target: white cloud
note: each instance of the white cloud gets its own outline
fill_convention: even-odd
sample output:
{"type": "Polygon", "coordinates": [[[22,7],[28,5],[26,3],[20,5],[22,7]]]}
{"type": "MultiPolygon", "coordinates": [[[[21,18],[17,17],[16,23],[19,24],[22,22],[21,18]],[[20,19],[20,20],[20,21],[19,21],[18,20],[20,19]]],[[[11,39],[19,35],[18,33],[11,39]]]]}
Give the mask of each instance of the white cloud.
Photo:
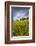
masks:
{"type": "Polygon", "coordinates": [[[17,11],[16,16],[13,17],[14,21],[17,19],[18,20],[20,20],[22,18],[26,18],[28,17],[24,15],[28,14],[26,12],[22,13],[18,12],[17,11]]]}

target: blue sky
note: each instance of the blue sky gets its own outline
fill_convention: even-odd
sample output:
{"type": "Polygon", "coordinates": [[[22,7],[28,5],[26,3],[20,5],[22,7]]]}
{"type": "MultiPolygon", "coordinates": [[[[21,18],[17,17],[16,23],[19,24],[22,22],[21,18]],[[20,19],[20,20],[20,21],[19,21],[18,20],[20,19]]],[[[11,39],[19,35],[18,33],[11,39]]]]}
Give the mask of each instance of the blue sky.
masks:
{"type": "Polygon", "coordinates": [[[13,11],[12,14],[13,12],[12,16],[13,14],[13,19],[14,21],[18,19],[19,21],[21,18],[25,18],[29,17],[29,8],[25,7],[13,7],[11,11],[13,11]]]}

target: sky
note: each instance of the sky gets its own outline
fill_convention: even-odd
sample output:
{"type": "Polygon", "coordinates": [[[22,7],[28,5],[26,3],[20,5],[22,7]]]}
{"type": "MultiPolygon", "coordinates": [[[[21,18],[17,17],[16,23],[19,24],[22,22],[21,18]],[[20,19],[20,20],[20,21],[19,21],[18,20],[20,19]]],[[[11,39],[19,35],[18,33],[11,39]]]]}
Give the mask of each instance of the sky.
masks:
{"type": "Polygon", "coordinates": [[[14,22],[16,20],[20,20],[20,19],[29,17],[29,8],[27,7],[13,7],[11,11],[14,11],[12,12],[13,18],[14,22]]]}

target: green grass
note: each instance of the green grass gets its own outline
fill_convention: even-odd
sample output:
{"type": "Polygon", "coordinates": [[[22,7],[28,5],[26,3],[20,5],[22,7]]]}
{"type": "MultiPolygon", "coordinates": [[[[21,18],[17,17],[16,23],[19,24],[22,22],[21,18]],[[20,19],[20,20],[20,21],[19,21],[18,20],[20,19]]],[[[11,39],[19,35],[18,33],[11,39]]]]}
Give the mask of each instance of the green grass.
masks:
{"type": "Polygon", "coordinates": [[[14,32],[13,30],[13,36],[29,36],[29,20],[23,20],[19,21],[17,20],[13,22],[13,28],[14,32]]]}

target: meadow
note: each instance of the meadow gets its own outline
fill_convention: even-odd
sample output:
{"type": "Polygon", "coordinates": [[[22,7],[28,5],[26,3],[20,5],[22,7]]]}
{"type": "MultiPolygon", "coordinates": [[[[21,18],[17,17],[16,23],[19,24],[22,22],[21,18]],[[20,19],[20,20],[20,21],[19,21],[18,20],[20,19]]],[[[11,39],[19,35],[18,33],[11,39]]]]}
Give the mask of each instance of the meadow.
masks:
{"type": "Polygon", "coordinates": [[[13,36],[29,36],[29,20],[27,19],[23,20],[17,20],[13,22],[13,36]]]}

